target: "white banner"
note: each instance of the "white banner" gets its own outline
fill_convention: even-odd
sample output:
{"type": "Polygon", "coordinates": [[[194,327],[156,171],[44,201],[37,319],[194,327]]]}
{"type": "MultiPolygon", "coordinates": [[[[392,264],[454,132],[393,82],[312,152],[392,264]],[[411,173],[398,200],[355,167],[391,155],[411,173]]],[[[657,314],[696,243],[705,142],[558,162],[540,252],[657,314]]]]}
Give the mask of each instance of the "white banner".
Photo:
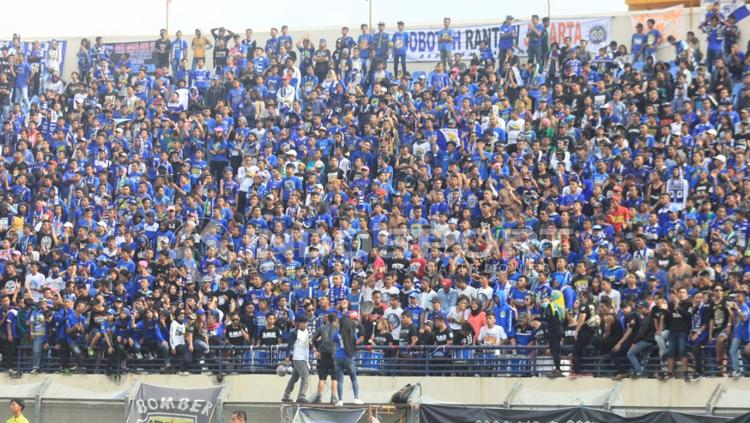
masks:
{"type": "MultiPolygon", "coordinates": [[[[550,42],[557,42],[561,45],[565,38],[569,36],[574,44],[578,44],[582,38],[589,41],[589,50],[593,52],[597,51],[599,47],[606,46],[611,40],[612,21],[610,17],[603,18],[569,19],[552,19],[550,23],[550,42]]],[[[463,59],[468,59],[478,51],[480,42],[486,40],[497,58],[500,29],[500,23],[492,25],[466,26],[454,28],[456,35],[453,53],[461,53],[463,59]]],[[[413,62],[439,61],[438,38],[437,33],[441,29],[412,29],[407,31],[409,38],[407,49],[407,60],[413,62]]],[[[526,36],[529,22],[518,22],[513,25],[516,36],[517,54],[526,55],[526,36]]]]}
{"type": "Polygon", "coordinates": [[[683,18],[684,6],[680,5],[662,9],[631,12],[631,24],[633,27],[640,22],[644,27],[644,31],[648,33],[647,24],[648,19],[654,19],[655,23],[655,28],[660,32],[662,39],[660,47],[668,47],[667,36],[672,35],[679,40],[685,32],[683,18]]]}
{"type": "MultiPolygon", "coordinates": [[[[562,46],[566,37],[570,37],[573,45],[578,45],[581,40],[588,40],[588,50],[593,53],[597,52],[599,48],[607,46],[611,40],[611,25],[612,19],[609,17],[601,17],[603,18],[572,19],[551,19],[549,29],[550,37],[550,44],[557,43],[562,46]]],[[[518,39],[518,46],[524,53],[527,48],[527,44],[526,35],[528,31],[529,23],[524,23],[520,25],[518,39]]]]}

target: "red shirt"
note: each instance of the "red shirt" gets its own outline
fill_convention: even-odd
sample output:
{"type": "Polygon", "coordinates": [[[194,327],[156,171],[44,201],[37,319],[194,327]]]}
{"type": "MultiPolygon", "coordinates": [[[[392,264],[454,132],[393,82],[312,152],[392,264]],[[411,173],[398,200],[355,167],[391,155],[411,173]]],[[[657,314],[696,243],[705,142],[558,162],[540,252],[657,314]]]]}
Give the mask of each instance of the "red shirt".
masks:
{"type": "Polygon", "coordinates": [[[623,226],[630,218],[630,210],[626,207],[621,205],[613,207],[607,217],[607,222],[612,225],[617,233],[621,232],[623,226]]]}

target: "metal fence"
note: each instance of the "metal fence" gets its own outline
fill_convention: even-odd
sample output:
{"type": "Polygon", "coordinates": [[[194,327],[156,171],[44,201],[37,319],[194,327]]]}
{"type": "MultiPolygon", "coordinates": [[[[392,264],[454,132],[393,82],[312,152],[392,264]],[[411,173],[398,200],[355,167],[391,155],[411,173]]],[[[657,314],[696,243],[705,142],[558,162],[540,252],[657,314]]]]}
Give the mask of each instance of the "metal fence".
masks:
{"type": "MultiPolygon", "coordinates": [[[[492,347],[482,346],[427,346],[405,347],[394,346],[378,347],[360,347],[356,354],[355,363],[359,373],[393,376],[483,376],[526,377],[546,375],[553,370],[553,362],[545,346],[518,346],[505,345],[492,347]]],[[[189,369],[189,373],[210,373],[215,375],[273,373],[286,355],[286,346],[256,347],[251,346],[235,347],[223,345],[211,347],[209,353],[195,359],[189,369]]],[[[126,359],[128,370],[143,373],[176,373],[179,369],[178,359],[171,358],[171,363],[162,358],[147,356],[141,359],[133,358],[126,359]]],[[[616,372],[611,357],[589,348],[584,355],[581,362],[583,373],[604,377],[613,376],[616,372]]],[[[79,372],[94,374],[107,372],[104,351],[96,351],[92,357],[84,357],[79,372]]],[[[641,353],[641,360],[648,373],[655,374],[663,368],[656,346],[641,353]]],[[[18,375],[30,372],[32,368],[32,358],[30,346],[18,347],[16,368],[18,375]]],[[[61,359],[57,353],[49,351],[44,354],[41,371],[47,373],[61,372],[61,359]]],[[[702,351],[706,376],[718,374],[713,348],[706,348],[702,351]]],[[[564,373],[570,372],[570,348],[563,348],[562,369],[564,373]]],[[[630,369],[630,364],[623,354],[618,357],[622,368],[630,369]]],[[[118,362],[115,372],[118,376],[122,370],[118,362]]],[[[312,367],[316,367],[316,359],[312,359],[312,367]]]]}

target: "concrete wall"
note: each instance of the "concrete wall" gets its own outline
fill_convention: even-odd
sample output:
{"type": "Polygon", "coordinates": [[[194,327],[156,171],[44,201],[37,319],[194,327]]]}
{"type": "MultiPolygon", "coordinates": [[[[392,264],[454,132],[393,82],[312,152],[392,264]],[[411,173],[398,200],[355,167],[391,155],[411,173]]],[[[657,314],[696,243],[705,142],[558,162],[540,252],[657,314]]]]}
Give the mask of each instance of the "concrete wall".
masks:
{"type": "MultiPolygon", "coordinates": [[[[750,396],[750,378],[737,379],[707,378],[694,382],[626,379],[618,383],[605,378],[584,377],[574,380],[562,378],[552,380],[545,378],[455,377],[407,377],[359,376],[361,398],[367,403],[388,403],[392,394],[406,384],[420,382],[422,386],[422,401],[428,403],[452,403],[457,404],[502,405],[506,400],[516,408],[579,406],[601,407],[607,400],[614,409],[643,408],[666,408],[704,410],[707,404],[717,390],[722,393],[716,398],[715,407],[726,410],[747,410],[750,396]]],[[[228,385],[227,403],[278,403],[289,378],[272,375],[227,375],[220,384],[215,377],[204,375],[179,376],[175,375],[125,375],[119,382],[102,375],[77,375],[67,376],[55,374],[51,375],[26,375],[19,379],[11,379],[4,375],[0,376],[0,398],[20,397],[33,398],[43,383],[48,384],[42,397],[46,400],[72,400],[87,401],[122,400],[127,396],[132,386],[138,381],[157,385],[177,388],[210,386],[224,384],[228,385]]],[[[352,401],[351,386],[346,380],[344,401],[352,401]]]]}
{"type": "MultiPolygon", "coordinates": [[[[612,27],[613,39],[628,46],[630,45],[630,38],[633,32],[630,12],[613,14],[612,27]]],[[[309,36],[316,46],[319,39],[323,38],[327,39],[329,48],[334,48],[335,40],[340,34],[340,27],[300,31],[290,30],[295,42],[305,36],[309,36]]],[[[686,32],[692,29],[702,41],[702,47],[705,54],[705,43],[703,34],[697,29],[705,14],[705,9],[696,7],[691,9],[685,7],[683,15],[683,26],[686,32]]],[[[68,43],[65,60],[64,78],[68,78],[71,72],[77,69],[76,56],[82,37],[69,38],[64,36],[57,39],[66,39],[68,43]]],[[[142,36],[133,37],[105,38],[105,42],[119,42],[153,40],[158,39],[158,29],[155,28],[154,34],[146,34],[142,36]]],[[[750,35],[750,18],[740,22],[741,36],[740,45],[744,47],[750,35]]],[[[673,48],[667,45],[660,49],[658,55],[660,59],[673,59],[673,48]]],[[[429,63],[409,63],[408,68],[414,70],[431,70],[435,64],[429,63]]],[[[185,35],[189,45],[195,28],[170,28],[170,38],[176,30],[181,29],[185,35]]],[[[491,24],[498,21],[488,20],[479,20],[471,22],[454,22],[454,27],[465,25],[491,24]]],[[[265,40],[270,36],[268,32],[254,32],[255,37],[261,46],[265,45],[265,40]]],[[[359,34],[358,23],[341,23],[350,27],[350,35],[355,37],[359,34]]],[[[235,31],[244,35],[244,28],[229,28],[235,31]]],[[[209,28],[201,28],[205,34],[209,34],[209,28]]],[[[393,31],[395,27],[388,27],[386,31],[393,31]]],[[[582,12],[581,17],[592,17],[582,12]]],[[[94,35],[87,37],[93,42],[94,35]]],[[[437,23],[434,27],[438,28],[441,23],[437,23]]],[[[209,56],[209,65],[211,65],[211,60],[209,56]]]]}

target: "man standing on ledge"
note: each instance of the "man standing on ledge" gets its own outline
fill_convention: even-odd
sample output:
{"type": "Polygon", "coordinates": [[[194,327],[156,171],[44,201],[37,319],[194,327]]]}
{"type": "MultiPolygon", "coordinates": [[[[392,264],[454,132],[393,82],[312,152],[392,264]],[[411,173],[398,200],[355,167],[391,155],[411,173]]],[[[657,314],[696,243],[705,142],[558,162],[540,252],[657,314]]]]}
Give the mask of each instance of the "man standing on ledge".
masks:
{"type": "Polygon", "coordinates": [[[339,407],[343,406],[343,384],[345,371],[349,373],[350,378],[354,395],[353,403],[359,405],[364,404],[359,398],[359,389],[354,358],[356,350],[356,325],[355,321],[360,317],[356,311],[351,311],[348,315],[344,314],[340,320],[339,329],[333,334],[333,340],[337,347],[335,352],[334,361],[337,383],[338,401],[335,405],[339,407]]]}
{"type": "Polygon", "coordinates": [[[283,395],[282,402],[291,402],[290,397],[296,383],[300,378],[302,379],[299,392],[297,398],[297,403],[308,403],[306,398],[310,376],[308,364],[310,347],[310,335],[307,329],[307,325],[308,321],[306,316],[300,316],[297,324],[297,328],[291,332],[288,344],[286,363],[291,359],[293,372],[283,395]]]}
{"type": "Polygon", "coordinates": [[[11,399],[9,406],[11,417],[5,423],[30,423],[23,415],[23,411],[25,408],[25,402],[21,399],[11,399]]]}

